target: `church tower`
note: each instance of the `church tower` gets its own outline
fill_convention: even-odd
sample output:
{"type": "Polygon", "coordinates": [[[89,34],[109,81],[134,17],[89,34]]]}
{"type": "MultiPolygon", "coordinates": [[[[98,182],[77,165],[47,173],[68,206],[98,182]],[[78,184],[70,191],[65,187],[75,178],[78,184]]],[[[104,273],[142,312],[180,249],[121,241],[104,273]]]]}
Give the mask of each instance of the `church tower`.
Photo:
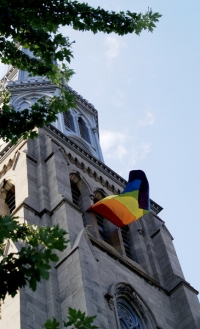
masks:
{"type": "MultiPolygon", "coordinates": [[[[40,226],[57,224],[68,232],[70,242],[66,250],[59,255],[59,261],[52,266],[49,281],[41,280],[35,293],[26,286],[12,299],[9,295],[1,306],[0,329],[40,329],[47,318],[55,317],[63,326],[69,307],[84,311],[88,316],[97,315],[95,324],[101,329],[200,329],[200,308],[196,290],[185,280],[172,242],[173,238],[159,215],[162,207],[151,199],[151,212],[133,223],[120,229],[103,217],[85,212],[93,203],[111,194],[120,194],[127,182],[104,163],[99,141],[98,114],[95,107],[69,87],[70,92],[76,94],[76,107],[69,112],[60,114],[54,124],[39,130],[38,138],[31,140],[19,140],[16,145],[0,143],[0,214],[5,215],[11,213],[19,217],[20,221],[40,226]]],[[[58,94],[57,87],[45,78],[37,77],[29,78],[27,74],[11,68],[2,80],[12,95],[12,104],[16,110],[25,109],[42,97],[51,97],[58,94]]],[[[8,240],[4,254],[14,251],[17,247],[8,240]]]]}

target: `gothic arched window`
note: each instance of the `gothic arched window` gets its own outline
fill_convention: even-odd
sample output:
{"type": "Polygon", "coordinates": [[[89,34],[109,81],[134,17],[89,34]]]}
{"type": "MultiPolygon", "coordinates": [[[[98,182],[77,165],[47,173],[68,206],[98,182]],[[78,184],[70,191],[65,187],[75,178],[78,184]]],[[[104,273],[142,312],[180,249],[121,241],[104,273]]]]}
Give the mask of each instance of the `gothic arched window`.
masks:
{"type": "Polygon", "coordinates": [[[90,143],[89,132],[88,134],[88,129],[84,120],[80,117],[78,119],[78,124],[79,128],[80,136],[89,143],[90,143]]]}
{"type": "Polygon", "coordinates": [[[64,111],[63,116],[65,127],[73,131],[73,132],[75,131],[74,127],[74,123],[72,114],[69,112],[65,112],[64,111]]]}
{"type": "Polygon", "coordinates": [[[77,206],[79,206],[80,191],[79,190],[76,184],[72,182],[71,183],[71,190],[73,203],[77,206]]]}
{"type": "Polygon", "coordinates": [[[115,308],[117,324],[117,329],[153,329],[157,328],[156,321],[152,313],[147,305],[130,284],[123,282],[121,282],[116,285],[115,284],[110,288],[108,292],[105,296],[111,309],[115,308]]]}
{"type": "Polygon", "coordinates": [[[11,214],[12,212],[15,208],[15,188],[13,185],[12,187],[7,193],[5,201],[9,209],[9,210],[11,214]]]}
{"type": "Polygon", "coordinates": [[[7,179],[9,180],[4,180],[1,184],[0,188],[1,192],[0,199],[0,210],[2,210],[1,213],[6,214],[11,214],[15,208],[16,207],[15,200],[15,187],[12,181],[13,180],[7,179]]]}
{"type": "Polygon", "coordinates": [[[79,202],[80,200],[81,193],[79,187],[78,188],[78,183],[79,183],[81,179],[78,175],[78,174],[75,173],[70,175],[70,181],[71,187],[72,199],[73,203],[77,206],[80,206],[79,202]]]}
{"type": "Polygon", "coordinates": [[[121,329],[144,329],[142,322],[140,318],[130,303],[128,303],[125,299],[121,298],[120,298],[118,299],[117,300],[117,308],[118,316],[120,324],[121,329]]]}

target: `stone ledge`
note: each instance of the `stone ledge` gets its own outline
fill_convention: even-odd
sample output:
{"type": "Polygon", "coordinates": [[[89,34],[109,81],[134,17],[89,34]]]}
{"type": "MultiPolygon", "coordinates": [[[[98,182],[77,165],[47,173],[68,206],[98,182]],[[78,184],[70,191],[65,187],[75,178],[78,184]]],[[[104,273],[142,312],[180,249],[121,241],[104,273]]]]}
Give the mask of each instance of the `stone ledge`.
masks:
{"type": "Polygon", "coordinates": [[[40,211],[36,210],[36,209],[25,202],[23,202],[16,207],[12,213],[12,215],[16,214],[17,211],[23,207],[29,210],[35,214],[37,216],[41,218],[44,214],[48,214],[50,217],[65,203],[69,205],[81,214],[83,214],[82,213],[78,207],[71,201],[66,198],[62,198],[55,207],[51,210],[44,208],[40,211]]]}
{"type": "MultiPolygon", "coordinates": [[[[77,154],[88,162],[94,167],[95,167],[100,171],[107,176],[112,180],[123,188],[127,185],[127,181],[120,176],[115,172],[99,160],[84,150],[78,145],[73,141],[72,141],[64,134],[59,130],[54,127],[54,126],[51,125],[43,128],[43,129],[49,133],[56,136],[56,139],[63,143],[69,148],[76,152],[77,154]]],[[[152,211],[156,216],[160,211],[164,209],[160,206],[154,201],[150,199],[150,206],[152,211]]],[[[68,158],[70,162],[74,163],[73,159],[68,158]]],[[[91,171],[94,172],[94,170],[91,171]]]]}
{"type": "Polygon", "coordinates": [[[163,287],[155,280],[143,271],[139,269],[136,265],[133,264],[133,261],[130,261],[126,259],[122,256],[116,251],[108,245],[105,244],[107,243],[102,243],[101,241],[97,240],[90,234],[88,234],[90,239],[93,244],[97,246],[99,249],[105,252],[111,257],[117,260],[122,264],[128,268],[132,271],[136,273],[146,281],[146,282],[152,286],[153,286],[167,295],[169,295],[169,291],[163,287]]]}
{"type": "Polygon", "coordinates": [[[200,293],[194,288],[186,281],[182,279],[180,279],[181,281],[174,287],[169,291],[169,295],[171,295],[178,289],[183,286],[187,288],[197,295],[200,293]]]}

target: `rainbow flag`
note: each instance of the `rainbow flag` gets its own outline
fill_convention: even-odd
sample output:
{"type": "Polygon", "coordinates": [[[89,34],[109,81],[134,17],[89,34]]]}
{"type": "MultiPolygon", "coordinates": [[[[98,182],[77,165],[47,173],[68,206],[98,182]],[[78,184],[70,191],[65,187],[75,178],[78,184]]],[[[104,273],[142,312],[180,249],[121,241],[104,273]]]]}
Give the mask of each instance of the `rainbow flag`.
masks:
{"type": "Polygon", "coordinates": [[[130,224],[149,212],[150,210],[149,187],[148,181],[145,174],[142,170],[132,170],[129,174],[129,179],[127,184],[123,192],[119,195],[114,195],[108,196],[91,206],[87,211],[96,213],[107,219],[119,227],[130,224]]]}

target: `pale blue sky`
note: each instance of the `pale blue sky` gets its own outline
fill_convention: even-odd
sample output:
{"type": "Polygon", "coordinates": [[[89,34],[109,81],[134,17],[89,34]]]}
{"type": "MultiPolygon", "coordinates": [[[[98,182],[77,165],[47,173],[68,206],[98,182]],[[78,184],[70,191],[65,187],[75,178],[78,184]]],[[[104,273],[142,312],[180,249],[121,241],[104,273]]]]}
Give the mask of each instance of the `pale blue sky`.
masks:
{"type": "Polygon", "coordinates": [[[200,2],[196,0],[191,2],[186,1],[120,0],[101,1],[95,0],[89,0],[89,4],[96,6],[100,5],[107,9],[120,10],[145,11],[149,7],[163,15],[153,34],[144,31],[140,36],[132,35],[121,37],[114,35],[83,33],[65,30],[76,43],[73,47],[74,51],[74,59],[71,64],[76,73],[70,85],[92,103],[98,109],[102,144],[106,164],[126,178],[130,169],[143,169],[146,173],[150,183],[151,198],[161,205],[164,209],[160,214],[174,238],[174,244],[187,281],[200,291],[199,275],[200,271],[199,253],[200,249],[200,215],[198,210],[200,195],[200,177],[199,173],[200,163],[200,134],[199,130],[200,120],[200,68],[199,64],[200,54],[200,27],[199,22],[200,2]]]}
{"type": "Polygon", "coordinates": [[[200,292],[199,274],[200,270],[199,254],[200,248],[200,217],[198,209],[200,196],[200,177],[199,173],[200,163],[200,134],[199,130],[200,118],[200,71],[199,60],[200,56],[199,25],[200,2],[196,0],[190,2],[186,1],[124,0],[87,0],[89,4],[96,6],[100,5],[106,9],[119,10],[146,11],[149,6],[155,11],[159,11],[163,15],[153,34],[144,32],[139,36],[133,35],[121,37],[114,35],[97,34],[76,32],[64,27],[61,31],[77,42],[73,45],[74,57],[70,67],[74,69],[76,73],[71,82],[71,86],[95,106],[99,114],[101,141],[106,164],[127,179],[129,171],[133,169],[141,169],[146,172],[150,185],[151,198],[164,208],[160,215],[174,238],[174,243],[186,280],[200,292]]]}

